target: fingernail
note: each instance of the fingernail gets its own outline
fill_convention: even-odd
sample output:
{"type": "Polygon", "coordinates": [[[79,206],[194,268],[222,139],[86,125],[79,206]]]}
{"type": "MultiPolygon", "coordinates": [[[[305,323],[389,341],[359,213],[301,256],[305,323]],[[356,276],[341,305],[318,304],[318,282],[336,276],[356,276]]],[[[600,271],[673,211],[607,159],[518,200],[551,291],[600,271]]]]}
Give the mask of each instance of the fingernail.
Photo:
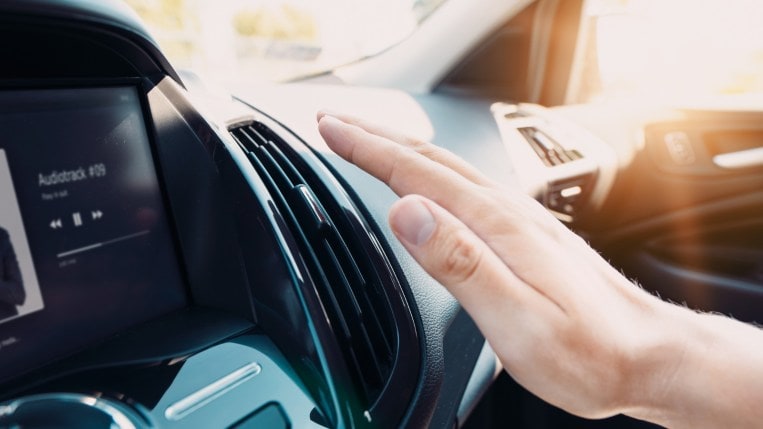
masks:
{"type": "Polygon", "coordinates": [[[347,135],[347,125],[332,116],[324,116],[320,121],[318,125],[319,131],[330,149],[342,157],[346,159],[351,152],[352,154],[352,146],[354,145],[354,141],[347,135]]]}
{"type": "Polygon", "coordinates": [[[333,126],[337,126],[343,124],[340,120],[333,116],[326,114],[322,115],[319,121],[319,124],[324,123],[333,126]]]}
{"type": "Polygon", "coordinates": [[[416,246],[420,246],[426,243],[432,235],[436,225],[433,217],[428,207],[419,199],[415,197],[407,196],[400,200],[397,204],[390,220],[393,229],[399,237],[407,242],[416,246]]]}
{"type": "Polygon", "coordinates": [[[318,124],[319,130],[324,137],[331,136],[329,137],[334,137],[337,135],[342,124],[342,122],[332,116],[325,115],[321,118],[318,124]]]}
{"type": "Polygon", "coordinates": [[[317,118],[318,123],[325,116],[336,116],[336,115],[332,110],[326,109],[322,109],[317,112],[316,118],[317,116],[317,118]]]}

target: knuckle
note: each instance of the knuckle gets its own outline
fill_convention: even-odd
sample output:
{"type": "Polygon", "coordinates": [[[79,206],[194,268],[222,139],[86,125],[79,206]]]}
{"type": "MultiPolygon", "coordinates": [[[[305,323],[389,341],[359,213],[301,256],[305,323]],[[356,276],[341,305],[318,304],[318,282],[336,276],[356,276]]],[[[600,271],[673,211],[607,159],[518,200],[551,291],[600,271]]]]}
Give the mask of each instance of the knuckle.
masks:
{"type": "Polygon", "coordinates": [[[354,144],[351,144],[348,149],[346,153],[343,155],[345,159],[347,159],[350,163],[357,164],[359,156],[358,155],[358,151],[356,150],[358,145],[354,144]]]}
{"type": "Polygon", "coordinates": [[[463,232],[459,231],[454,233],[448,241],[442,261],[442,269],[444,274],[450,279],[458,283],[462,283],[467,282],[475,276],[478,271],[483,259],[483,253],[480,247],[463,232]]]}
{"type": "Polygon", "coordinates": [[[531,233],[536,224],[532,218],[528,216],[523,212],[510,207],[500,206],[496,208],[491,208],[488,204],[484,204],[486,208],[480,212],[483,213],[482,222],[494,231],[500,231],[505,234],[514,235],[521,235],[531,233]]]}
{"type": "Polygon", "coordinates": [[[436,157],[440,156],[444,150],[433,144],[425,142],[421,140],[412,139],[409,144],[411,148],[421,155],[429,158],[436,157]]]}
{"type": "Polygon", "coordinates": [[[405,152],[398,147],[396,147],[390,155],[391,156],[390,165],[386,172],[386,176],[382,178],[384,182],[389,184],[393,182],[399,176],[401,171],[406,171],[407,167],[407,157],[405,152]]]}
{"type": "Polygon", "coordinates": [[[382,177],[382,180],[393,188],[410,178],[411,173],[420,170],[420,162],[412,151],[404,147],[398,146],[391,155],[390,167],[387,169],[385,177],[382,177]]]}
{"type": "Polygon", "coordinates": [[[548,218],[554,219],[547,211],[534,200],[521,196],[518,198],[512,195],[507,195],[494,194],[494,198],[498,201],[501,209],[495,213],[498,222],[503,222],[505,230],[515,233],[521,234],[541,230],[545,232],[550,231],[548,218]]]}
{"type": "Polygon", "coordinates": [[[405,140],[405,145],[417,151],[422,150],[426,150],[427,147],[432,146],[430,143],[424,141],[417,138],[409,137],[408,136],[405,140]]]}

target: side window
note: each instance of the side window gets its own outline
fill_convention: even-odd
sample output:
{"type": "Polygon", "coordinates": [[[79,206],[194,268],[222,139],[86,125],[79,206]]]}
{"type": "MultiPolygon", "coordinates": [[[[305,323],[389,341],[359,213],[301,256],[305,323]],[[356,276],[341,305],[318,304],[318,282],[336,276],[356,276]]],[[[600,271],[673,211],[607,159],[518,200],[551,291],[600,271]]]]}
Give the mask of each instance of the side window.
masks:
{"type": "Polygon", "coordinates": [[[690,97],[758,93],[763,92],[763,27],[759,24],[763,11],[763,4],[757,0],[739,0],[731,7],[728,2],[721,0],[696,1],[688,0],[587,0],[581,27],[580,48],[568,102],[576,103],[636,94],[644,94],[653,99],[666,98],[672,100],[690,97]]]}

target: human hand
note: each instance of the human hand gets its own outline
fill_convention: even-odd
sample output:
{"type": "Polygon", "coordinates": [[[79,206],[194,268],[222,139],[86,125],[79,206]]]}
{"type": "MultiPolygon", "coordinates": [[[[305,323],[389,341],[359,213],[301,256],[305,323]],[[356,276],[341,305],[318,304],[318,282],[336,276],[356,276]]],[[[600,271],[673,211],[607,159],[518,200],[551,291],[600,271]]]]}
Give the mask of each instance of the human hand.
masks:
{"type": "Polygon", "coordinates": [[[679,365],[664,356],[681,355],[681,345],[666,334],[663,324],[675,317],[671,307],[632,284],[534,200],[515,190],[502,188],[456,156],[440,148],[351,117],[319,114],[319,131],[333,151],[389,185],[402,198],[390,210],[389,221],[394,232],[415,259],[459,300],[481,329],[510,375],[527,389],[551,403],[577,415],[596,419],[620,413],[638,414],[651,405],[645,398],[657,401],[679,365]]]}

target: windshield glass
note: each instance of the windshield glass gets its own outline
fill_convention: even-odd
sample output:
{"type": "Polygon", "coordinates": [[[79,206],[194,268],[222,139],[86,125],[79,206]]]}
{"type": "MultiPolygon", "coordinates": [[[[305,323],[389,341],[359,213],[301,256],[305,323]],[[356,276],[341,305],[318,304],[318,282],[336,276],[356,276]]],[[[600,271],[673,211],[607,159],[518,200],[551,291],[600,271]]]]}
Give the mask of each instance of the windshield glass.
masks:
{"type": "Polygon", "coordinates": [[[413,32],[420,23],[445,0],[132,0],[126,0],[140,16],[162,49],[177,69],[188,69],[215,81],[226,84],[289,81],[321,73],[360,59],[377,54],[402,40],[413,32]]]}
{"type": "Polygon", "coordinates": [[[571,97],[571,102],[587,102],[637,94],[657,100],[666,101],[703,98],[715,98],[720,95],[742,95],[758,97],[763,93],[763,3],[759,0],[702,0],[588,0],[583,19],[579,57],[580,72],[575,93],[571,97]]]}

